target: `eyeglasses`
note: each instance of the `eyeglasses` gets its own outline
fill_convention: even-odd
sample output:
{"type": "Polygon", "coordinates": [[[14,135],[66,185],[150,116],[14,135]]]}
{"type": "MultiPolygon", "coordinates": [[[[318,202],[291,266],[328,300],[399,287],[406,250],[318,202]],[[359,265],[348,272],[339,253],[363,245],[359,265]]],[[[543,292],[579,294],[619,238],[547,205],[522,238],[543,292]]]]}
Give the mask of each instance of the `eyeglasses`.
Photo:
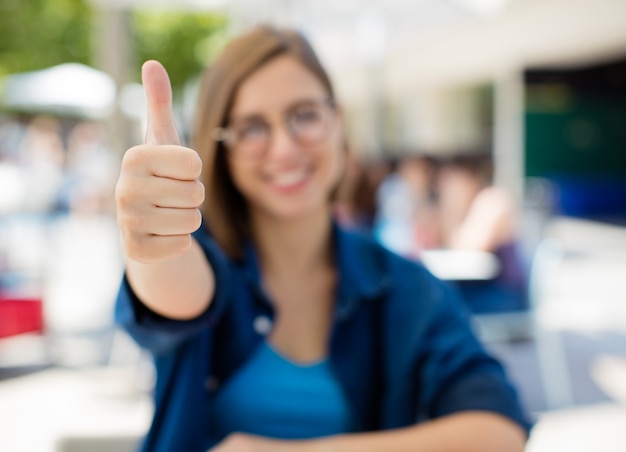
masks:
{"type": "MultiPolygon", "coordinates": [[[[331,132],[336,113],[336,108],[332,99],[323,100],[308,100],[299,102],[290,107],[283,116],[283,121],[290,136],[298,143],[304,146],[311,146],[319,144],[325,140],[331,132]]],[[[272,126],[261,115],[254,115],[238,120],[229,126],[213,129],[213,140],[223,142],[232,153],[249,158],[261,157],[270,146],[272,126]]]]}

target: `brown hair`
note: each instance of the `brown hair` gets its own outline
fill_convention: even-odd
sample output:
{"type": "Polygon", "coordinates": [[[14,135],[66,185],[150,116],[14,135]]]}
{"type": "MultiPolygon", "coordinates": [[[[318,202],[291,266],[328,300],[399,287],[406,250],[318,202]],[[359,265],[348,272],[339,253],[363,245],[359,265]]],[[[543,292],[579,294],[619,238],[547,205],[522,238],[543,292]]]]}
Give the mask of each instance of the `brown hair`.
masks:
{"type": "Polygon", "coordinates": [[[329,97],[334,100],[334,93],[330,79],[307,40],[295,30],[280,29],[265,25],[257,27],[231,42],[213,64],[206,71],[202,82],[191,140],[191,147],[198,152],[203,162],[201,179],[206,189],[206,198],[201,208],[206,226],[222,249],[231,257],[242,257],[242,243],[249,235],[249,221],[247,203],[243,196],[234,185],[228,167],[223,143],[214,141],[213,129],[225,126],[237,89],[248,76],[263,65],[277,56],[288,55],[296,59],[319,79],[328,92],[329,97]]]}

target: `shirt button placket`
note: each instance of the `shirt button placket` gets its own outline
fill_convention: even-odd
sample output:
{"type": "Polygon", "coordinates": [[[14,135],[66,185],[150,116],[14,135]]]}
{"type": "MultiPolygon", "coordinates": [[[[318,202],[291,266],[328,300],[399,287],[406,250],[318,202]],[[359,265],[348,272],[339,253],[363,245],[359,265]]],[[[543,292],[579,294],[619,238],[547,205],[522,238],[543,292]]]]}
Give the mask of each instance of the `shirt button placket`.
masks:
{"type": "Polygon", "coordinates": [[[264,315],[259,315],[254,319],[253,324],[253,328],[256,333],[263,336],[267,335],[271,331],[272,327],[272,322],[270,318],[264,315]]]}

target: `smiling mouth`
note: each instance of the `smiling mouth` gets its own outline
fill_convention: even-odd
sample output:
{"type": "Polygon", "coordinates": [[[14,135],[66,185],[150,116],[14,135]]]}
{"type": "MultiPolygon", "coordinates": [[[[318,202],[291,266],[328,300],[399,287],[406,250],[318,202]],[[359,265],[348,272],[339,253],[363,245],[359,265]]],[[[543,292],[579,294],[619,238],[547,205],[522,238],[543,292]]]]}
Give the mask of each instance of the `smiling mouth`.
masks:
{"type": "Polygon", "coordinates": [[[308,177],[309,173],[306,169],[299,169],[292,171],[286,172],[276,175],[272,177],[272,184],[279,188],[287,188],[292,187],[298,185],[304,181],[308,177]]]}

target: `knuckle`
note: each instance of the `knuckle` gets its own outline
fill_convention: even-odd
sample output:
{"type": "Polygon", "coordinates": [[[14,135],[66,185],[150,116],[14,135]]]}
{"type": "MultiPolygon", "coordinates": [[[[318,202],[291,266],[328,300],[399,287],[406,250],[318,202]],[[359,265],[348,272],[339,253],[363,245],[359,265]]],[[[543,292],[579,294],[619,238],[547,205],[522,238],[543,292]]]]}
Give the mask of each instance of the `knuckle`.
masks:
{"type": "Polygon", "coordinates": [[[195,181],[193,184],[192,190],[191,197],[192,202],[197,206],[201,205],[204,201],[205,197],[205,188],[203,184],[199,181],[195,181]]]}
{"type": "Polygon", "coordinates": [[[200,157],[197,152],[191,149],[188,149],[188,165],[189,173],[190,177],[195,179],[201,176],[202,169],[202,161],[200,157]]]}
{"type": "Polygon", "coordinates": [[[133,231],[136,233],[145,233],[144,228],[145,230],[145,216],[139,214],[135,212],[130,212],[126,215],[125,222],[129,230],[133,231]]]}
{"type": "Polygon", "coordinates": [[[115,202],[118,209],[137,210],[153,203],[153,199],[155,196],[154,186],[158,185],[158,178],[141,176],[137,173],[132,174],[120,177],[115,187],[114,196],[115,202]]]}
{"type": "Polygon", "coordinates": [[[133,168],[143,164],[145,159],[146,153],[145,145],[138,145],[132,147],[125,152],[122,161],[122,169],[127,168],[133,168]]]}
{"type": "Polygon", "coordinates": [[[122,183],[118,183],[115,188],[115,192],[114,195],[116,204],[118,208],[124,209],[133,204],[133,200],[134,198],[132,194],[128,189],[126,185],[122,183]]]}
{"type": "Polygon", "coordinates": [[[201,212],[199,209],[195,209],[195,218],[194,231],[200,228],[202,224],[202,220],[203,220],[201,212]]]}
{"type": "Polygon", "coordinates": [[[195,231],[201,227],[202,221],[202,217],[200,212],[198,209],[194,209],[189,212],[188,217],[186,220],[186,230],[191,232],[195,231]]]}
{"type": "Polygon", "coordinates": [[[142,217],[133,212],[122,211],[118,211],[117,221],[123,236],[127,236],[127,243],[134,243],[141,242],[142,236],[147,233],[144,230],[144,222],[142,217]]]}
{"type": "Polygon", "coordinates": [[[149,248],[147,244],[149,237],[130,233],[132,234],[126,234],[126,238],[124,241],[124,251],[127,257],[142,262],[146,262],[150,260],[149,251],[148,253],[149,248]]]}

